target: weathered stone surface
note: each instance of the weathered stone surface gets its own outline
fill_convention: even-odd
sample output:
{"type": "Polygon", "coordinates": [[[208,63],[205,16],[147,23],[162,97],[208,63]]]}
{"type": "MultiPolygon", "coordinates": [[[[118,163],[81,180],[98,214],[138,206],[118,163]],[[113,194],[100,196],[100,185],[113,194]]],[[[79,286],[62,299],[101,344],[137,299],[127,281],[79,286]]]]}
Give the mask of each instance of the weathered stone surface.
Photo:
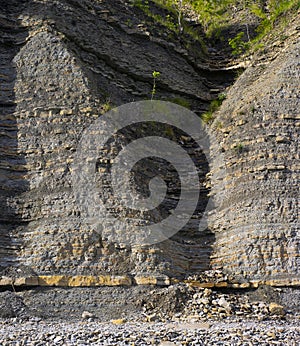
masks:
{"type": "Polygon", "coordinates": [[[18,317],[23,318],[27,317],[31,315],[30,311],[26,305],[24,304],[23,299],[12,292],[7,291],[5,292],[0,292],[0,318],[13,318],[18,317]]]}
{"type": "MultiPolygon", "coordinates": [[[[187,48],[175,36],[172,41],[164,38],[164,28],[149,27],[150,37],[139,27],[140,22],[145,20],[144,14],[134,6],[129,6],[125,1],[109,2],[83,1],[79,0],[71,3],[67,1],[27,1],[20,7],[18,1],[8,1],[3,15],[7,41],[0,58],[9,85],[3,84],[7,91],[3,95],[7,110],[0,127],[11,136],[1,148],[4,169],[1,178],[2,218],[0,254],[1,265],[6,266],[17,260],[46,280],[39,279],[41,284],[69,284],[67,277],[107,274],[145,273],[182,274],[187,270],[202,270],[208,268],[210,248],[207,244],[212,242],[213,236],[209,233],[195,239],[186,232],[185,239],[188,245],[181,241],[181,236],[154,248],[131,249],[120,244],[109,244],[89,225],[80,211],[73,195],[71,176],[73,158],[83,129],[90,125],[106,108],[108,102],[115,105],[151,97],[152,86],[152,70],[158,70],[162,73],[157,85],[156,97],[164,100],[182,97],[199,112],[207,108],[208,102],[219,89],[230,83],[233,73],[211,70],[200,45],[196,41],[191,49],[187,48]],[[130,29],[125,24],[128,18],[135,21],[130,29]],[[6,34],[10,26],[15,29],[6,34]]],[[[82,285],[81,280],[73,279],[72,285],[82,285]]]]}
{"type": "MultiPolygon", "coordinates": [[[[1,278],[1,285],[89,286],[106,285],[131,285],[131,276],[137,284],[168,285],[171,277],[182,277],[186,274],[203,272],[211,266],[235,275],[227,281],[196,280],[190,282],[201,287],[255,287],[262,283],[278,286],[299,284],[299,101],[297,94],[299,83],[299,46],[297,29],[275,56],[267,56],[265,61],[258,57],[229,91],[215,123],[226,163],[226,173],[221,182],[213,180],[220,167],[212,167],[212,193],[218,201],[219,194],[225,194],[225,198],[216,213],[212,215],[208,231],[199,234],[195,231],[200,213],[191,222],[190,227],[158,246],[132,248],[118,244],[109,243],[86,221],[76,203],[72,188],[71,173],[74,156],[82,131],[106,110],[108,101],[115,105],[151,97],[153,70],[162,72],[157,87],[157,98],[167,100],[182,97],[190,103],[193,110],[200,113],[206,109],[210,100],[232,81],[232,72],[210,68],[208,59],[197,42],[190,42],[188,49],[178,38],[169,39],[162,28],[140,25],[144,18],[142,13],[124,1],[105,2],[81,0],[67,1],[29,1],[4,0],[1,17],[0,64],[0,104],[2,108],[0,123],[0,266],[5,267],[21,264],[33,271],[37,276],[1,278]],[[133,21],[132,28],[125,24],[129,19],[133,21]]],[[[208,191],[204,189],[201,204],[206,205],[208,191]]],[[[204,163],[203,183],[207,168],[204,163]]]]}
{"type": "Polygon", "coordinates": [[[211,218],[211,224],[216,236],[212,261],[213,266],[234,274],[237,281],[260,280],[272,285],[291,285],[292,281],[299,281],[299,228],[299,195],[300,173],[298,168],[299,160],[299,110],[300,104],[298,92],[299,86],[299,34],[297,33],[288,40],[285,47],[272,62],[266,60],[264,65],[254,62],[237,81],[228,93],[227,99],[223,104],[216,120],[219,124],[218,134],[225,158],[226,172],[222,180],[215,180],[212,189],[218,199],[221,195],[224,197],[219,207],[211,218]]]}
{"type": "Polygon", "coordinates": [[[134,280],[136,284],[141,285],[156,285],[161,286],[170,285],[170,278],[166,276],[161,276],[150,275],[146,276],[138,275],[139,276],[135,276],[134,280]]]}
{"type": "Polygon", "coordinates": [[[20,49],[20,45],[25,39],[28,34],[27,30],[19,25],[16,19],[23,9],[23,5],[19,2],[18,6],[15,2],[7,2],[6,7],[3,2],[3,10],[1,10],[0,27],[0,105],[1,109],[0,122],[0,257],[1,261],[0,266],[14,264],[15,260],[15,254],[19,247],[18,239],[14,235],[14,231],[21,231],[18,229],[19,223],[24,223],[22,220],[22,213],[16,200],[19,195],[28,188],[28,183],[25,178],[26,172],[26,161],[22,152],[18,148],[18,129],[16,111],[16,101],[14,85],[16,79],[17,73],[13,60],[20,49]]]}
{"type": "Polygon", "coordinates": [[[97,276],[82,276],[84,275],[77,276],[73,276],[58,275],[54,276],[38,276],[38,284],[41,286],[55,286],[78,287],[102,286],[127,286],[132,284],[131,278],[127,276],[111,276],[107,275],[97,276]]]}
{"type": "Polygon", "coordinates": [[[110,323],[117,325],[121,325],[125,323],[126,323],[126,319],[115,319],[110,321],[112,322],[110,323]]]}

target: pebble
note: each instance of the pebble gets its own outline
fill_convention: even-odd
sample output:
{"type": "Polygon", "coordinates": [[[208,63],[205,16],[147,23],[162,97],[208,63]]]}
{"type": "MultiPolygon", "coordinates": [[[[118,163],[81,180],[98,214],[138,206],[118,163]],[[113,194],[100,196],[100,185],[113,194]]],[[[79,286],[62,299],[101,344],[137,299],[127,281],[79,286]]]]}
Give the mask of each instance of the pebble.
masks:
{"type": "Polygon", "coordinates": [[[272,315],[275,315],[284,316],[285,313],[284,308],[284,307],[276,303],[272,302],[269,306],[269,310],[272,315]]]}
{"type": "Polygon", "coordinates": [[[83,319],[93,319],[95,317],[93,313],[91,313],[88,311],[83,311],[82,316],[83,319]]]}
{"type": "Polygon", "coordinates": [[[115,320],[111,320],[111,324],[112,323],[116,325],[120,325],[126,323],[126,319],[113,319],[115,320]]]}

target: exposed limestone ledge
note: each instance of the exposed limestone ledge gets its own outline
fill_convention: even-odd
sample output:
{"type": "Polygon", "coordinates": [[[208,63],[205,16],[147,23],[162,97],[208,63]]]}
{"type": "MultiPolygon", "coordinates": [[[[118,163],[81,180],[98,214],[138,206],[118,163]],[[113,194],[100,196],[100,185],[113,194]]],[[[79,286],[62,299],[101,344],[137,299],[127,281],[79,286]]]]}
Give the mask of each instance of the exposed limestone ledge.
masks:
{"type": "Polygon", "coordinates": [[[147,276],[137,275],[139,276],[135,276],[134,280],[137,285],[155,285],[159,286],[170,285],[171,283],[170,279],[169,277],[164,275],[160,276],[150,275],[151,276],[147,276]]]}
{"type": "MultiPolygon", "coordinates": [[[[51,276],[36,276],[15,278],[4,276],[0,277],[0,286],[40,286],[75,287],[86,287],[109,286],[121,286],[144,285],[167,286],[181,282],[180,280],[170,278],[166,276],[142,276],[140,275],[133,278],[126,275],[120,276],[103,275],[97,276],[89,276],[79,275],[75,276],[59,275],[55,275],[51,276]]],[[[206,288],[233,288],[237,289],[256,288],[263,285],[278,287],[286,287],[284,286],[295,287],[300,286],[300,278],[296,279],[282,279],[262,281],[252,281],[240,283],[228,282],[224,281],[218,282],[204,282],[196,280],[185,280],[182,282],[191,287],[206,288]]]]}
{"type": "Polygon", "coordinates": [[[52,276],[46,276],[24,277],[19,278],[1,277],[0,280],[0,286],[14,285],[15,286],[48,286],[83,287],[106,286],[128,286],[132,285],[132,279],[128,276],[112,276],[108,275],[92,276],[88,276],[80,275],[76,276],[58,275],[54,275],[52,276]]]}
{"type": "Polygon", "coordinates": [[[238,289],[245,288],[243,289],[250,288],[257,288],[260,286],[265,286],[284,287],[288,286],[289,287],[296,287],[300,285],[300,279],[296,279],[292,278],[294,279],[284,279],[270,280],[252,281],[240,283],[224,282],[203,282],[192,280],[185,280],[184,282],[190,286],[192,287],[207,288],[233,288],[238,289]]]}

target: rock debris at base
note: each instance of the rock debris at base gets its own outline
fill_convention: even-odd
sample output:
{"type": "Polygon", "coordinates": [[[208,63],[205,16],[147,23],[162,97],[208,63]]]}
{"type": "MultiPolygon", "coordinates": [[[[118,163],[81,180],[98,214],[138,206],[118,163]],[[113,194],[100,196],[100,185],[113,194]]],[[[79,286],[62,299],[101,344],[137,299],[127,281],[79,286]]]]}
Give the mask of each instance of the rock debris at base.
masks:
{"type": "Polygon", "coordinates": [[[48,345],[126,345],[132,346],[145,345],[231,345],[276,345],[291,346],[300,344],[300,319],[299,308],[291,308],[289,300],[297,296],[297,290],[287,291],[266,287],[248,292],[224,291],[191,287],[181,284],[160,288],[156,287],[108,288],[83,288],[65,289],[59,288],[28,290],[17,292],[0,292],[0,346],[21,345],[43,346],[48,345]]]}
{"type": "Polygon", "coordinates": [[[260,322],[255,321],[243,322],[214,322],[210,324],[192,323],[130,323],[115,325],[108,322],[102,323],[93,321],[87,322],[78,321],[70,322],[60,321],[50,322],[35,320],[23,321],[14,319],[0,320],[0,345],[30,345],[34,346],[55,345],[128,345],[134,346],[141,345],[228,345],[257,345],[261,346],[270,345],[299,345],[300,339],[300,330],[297,322],[268,321],[260,322]]]}

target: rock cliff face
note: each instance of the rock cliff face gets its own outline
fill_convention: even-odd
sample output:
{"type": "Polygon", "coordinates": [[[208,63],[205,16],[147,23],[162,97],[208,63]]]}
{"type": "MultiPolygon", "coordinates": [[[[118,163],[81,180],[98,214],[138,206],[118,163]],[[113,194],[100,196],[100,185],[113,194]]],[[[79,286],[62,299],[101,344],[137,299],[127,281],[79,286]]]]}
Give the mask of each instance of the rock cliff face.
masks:
{"type": "MultiPolygon", "coordinates": [[[[297,90],[299,71],[299,49],[296,32],[272,63],[267,60],[249,68],[230,91],[215,123],[217,135],[225,153],[227,169],[225,178],[226,197],[220,209],[212,215],[210,229],[200,234],[191,229],[185,229],[170,240],[152,247],[132,248],[106,242],[85,220],[76,203],[72,188],[71,169],[78,142],[84,129],[107,110],[108,103],[115,105],[150,98],[152,86],[152,70],[161,71],[156,97],[163,100],[185,99],[196,113],[200,113],[207,109],[210,99],[233,82],[233,73],[223,69],[216,69],[196,40],[184,44],[158,25],[145,25],[142,12],[125,1],[95,1],[81,0],[47,1],[37,0],[19,1],[2,1],[0,54],[1,104],[0,239],[0,263],[1,267],[18,266],[38,275],[59,275],[71,277],[77,275],[166,275],[177,277],[192,273],[196,274],[211,267],[220,267],[233,274],[240,280],[278,280],[288,284],[298,282],[299,230],[299,96],[297,90]]],[[[220,187],[212,177],[212,193],[218,195],[220,187]]],[[[104,280],[85,282],[90,285],[109,282],[104,280]]],[[[201,198],[204,202],[207,198],[207,190],[201,198]]],[[[219,168],[214,166],[212,173],[219,168]]]]}
{"type": "Polygon", "coordinates": [[[236,82],[228,94],[228,99],[224,102],[215,122],[215,127],[220,139],[221,147],[224,152],[226,165],[226,173],[219,187],[225,191],[221,206],[212,222],[212,226],[216,235],[215,251],[213,265],[222,267],[240,277],[251,279],[284,282],[288,285],[294,282],[299,282],[299,162],[299,128],[300,124],[299,103],[299,30],[292,25],[289,33],[290,39],[284,44],[275,41],[272,48],[274,61],[270,61],[267,54],[257,57],[255,61],[236,82]]]}

